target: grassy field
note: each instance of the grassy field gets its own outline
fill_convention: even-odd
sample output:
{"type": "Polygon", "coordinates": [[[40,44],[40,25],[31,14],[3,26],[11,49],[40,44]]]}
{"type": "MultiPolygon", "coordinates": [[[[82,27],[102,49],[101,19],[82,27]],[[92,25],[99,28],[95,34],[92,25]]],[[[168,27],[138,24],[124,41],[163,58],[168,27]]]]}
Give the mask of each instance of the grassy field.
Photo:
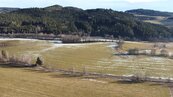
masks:
{"type": "MultiPolygon", "coordinates": [[[[45,41],[6,41],[11,44],[15,44],[14,46],[4,47],[0,48],[9,51],[10,54],[24,55],[23,54],[32,56],[33,58],[33,63],[38,55],[44,59],[44,65],[51,68],[71,69],[75,69],[79,71],[81,71],[85,68],[87,71],[92,72],[104,73],[120,75],[129,75],[134,74],[137,72],[144,72],[147,76],[166,77],[173,77],[173,69],[172,62],[173,64],[173,59],[166,58],[160,57],[138,56],[122,55],[117,55],[117,51],[112,47],[116,44],[112,43],[104,43],[72,44],[53,44],[49,42],[45,41]]],[[[123,51],[127,51],[130,48],[134,48],[149,49],[153,47],[153,43],[143,42],[130,42],[126,41],[122,49],[123,51]]],[[[171,42],[167,44],[167,49],[171,51],[173,50],[173,46],[171,42]]]]}
{"type": "MultiPolygon", "coordinates": [[[[140,71],[145,72],[148,76],[171,77],[173,76],[173,65],[172,67],[173,60],[171,59],[158,57],[140,56],[130,56],[116,55],[117,51],[113,48],[115,44],[113,43],[105,43],[71,44],[54,44],[47,41],[26,41],[15,40],[11,41],[0,41],[0,43],[5,43],[10,45],[7,47],[1,47],[0,50],[6,50],[11,54],[9,55],[17,54],[17,56],[25,55],[32,56],[33,60],[33,63],[38,56],[44,58],[44,63],[47,67],[52,68],[70,69],[74,68],[74,69],[82,71],[85,67],[87,71],[93,72],[113,74],[120,75],[130,75],[140,71]]],[[[39,71],[35,71],[30,69],[14,68],[2,67],[1,65],[0,70],[1,77],[0,84],[0,97],[169,97],[169,91],[167,87],[162,85],[158,85],[153,83],[128,83],[107,79],[100,79],[81,77],[72,77],[56,73],[47,73],[39,71]]],[[[153,44],[144,42],[125,42],[122,51],[126,51],[130,48],[152,48],[153,44]]],[[[168,49],[171,50],[173,49],[172,43],[168,43],[168,49]]]]}
{"type": "Polygon", "coordinates": [[[93,79],[91,80],[87,78],[83,77],[72,77],[60,74],[42,72],[40,71],[36,71],[29,69],[16,68],[0,67],[0,73],[1,77],[0,84],[0,97],[169,97],[169,92],[167,87],[163,85],[159,85],[152,83],[138,83],[134,84],[126,83],[103,79],[93,79]]]}
{"type": "Polygon", "coordinates": [[[173,25],[173,20],[168,18],[168,17],[164,17],[164,16],[148,16],[148,15],[135,15],[140,18],[140,17],[146,17],[143,19],[143,21],[148,23],[152,23],[152,24],[160,24],[161,25],[167,26],[167,27],[172,28],[173,26],[172,25],[173,25]],[[151,18],[150,20],[148,19],[147,18],[151,18]],[[146,19],[145,18],[146,18],[146,19]]]}

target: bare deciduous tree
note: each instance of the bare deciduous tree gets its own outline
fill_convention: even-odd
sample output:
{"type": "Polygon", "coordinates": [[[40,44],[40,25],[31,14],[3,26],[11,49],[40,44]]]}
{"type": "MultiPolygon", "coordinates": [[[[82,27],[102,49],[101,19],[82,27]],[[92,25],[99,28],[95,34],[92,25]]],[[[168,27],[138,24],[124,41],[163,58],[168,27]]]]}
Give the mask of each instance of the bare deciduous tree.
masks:
{"type": "Polygon", "coordinates": [[[7,51],[6,50],[2,50],[1,53],[1,59],[3,62],[7,62],[9,59],[9,55],[7,51]]]}
{"type": "Polygon", "coordinates": [[[117,42],[116,41],[117,45],[116,49],[122,49],[124,42],[124,41],[119,35],[117,42]]]}

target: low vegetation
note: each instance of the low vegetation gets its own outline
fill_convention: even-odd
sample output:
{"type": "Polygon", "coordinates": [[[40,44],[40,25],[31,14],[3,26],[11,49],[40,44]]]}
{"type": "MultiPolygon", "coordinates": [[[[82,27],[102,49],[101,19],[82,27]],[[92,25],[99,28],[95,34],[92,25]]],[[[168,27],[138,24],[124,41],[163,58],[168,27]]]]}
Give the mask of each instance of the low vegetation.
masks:
{"type": "Polygon", "coordinates": [[[38,65],[39,66],[43,65],[43,61],[44,60],[40,59],[40,57],[38,57],[36,63],[35,62],[36,66],[38,65]]]}
{"type": "MultiPolygon", "coordinates": [[[[126,75],[134,74],[134,79],[131,80],[138,83],[134,83],[126,81],[121,81],[106,79],[97,78],[88,76],[83,76],[67,75],[56,73],[52,73],[48,71],[40,71],[40,67],[34,68],[37,70],[24,68],[23,69],[15,68],[6,68],[2,65],[0,65],[0,72],[3,76],[3,78],[0,82],[1,83],[0,88],[0,96],[10,96],[17,97],[21,96],[30,97],[48,97],[52,96],[65,97],[74,97],[78,96],[85,97],[106,97],[104,96],[113,97],[162,97],[169,97],[169,91],[167,87],[160,85],[156,85],[153,83],[143,83],[143,79],[147,76],[172,77],[172,66],[173,60],[165,58],[158,60],[151,57],[140,56],[136,57],[130,56],[116,55],[117,51],[114,47],[112,43],[97,43],[75,44],[53,44],[48,42],[42,41],[8,41],[8,43],[16,44],[13,47],[12,46],[0,48],[0,50],[4,50],[2,56],[10,60],[14,59],[16,58],[12,58],[11,54],[16,54],[17,59],[18,58],[23,55],[33,56],[31,63],[35,63],[39,65],[43,65],[51,69],[55,69],[58,68],[67,70],[78,71],[89,72],[95,72],[103,74],[126,75]],[[22,46],[26,44],[29,46],[22,46]]],[[[153,47],[153,43],[149,43],[129,42],[124,41],[121,50],[123,51],[126,49],[133,48],[142,45],[139,47],[148,48],[153,47]]],[[[173,48],[169,43],[166,47],[168,49],[173,48]]],[[[20,58],[23,60],[24,56],[20,58]]]]}
{"type": "Polygon", "coordinates": [[[156,85],[153,83],[141,83],[131,84],[127,82],[125,82],[101,79],[93,79],[89,77],[75,77],[61,74],[57,73],[56,74],[52,73],[37,71],[27,69],[7,68],[0,68],[0,73],[2,76],[0,77],[4,77],[0,80],[0,96],[3,97],[7,97],[5,96],[12,97],[169,97],[169,91],[167,87],[166,86],[156,85]]]}
{"type": "Polygon", "coordinates": [[[173,58],[173,54],[172,51],[169,51],[166,46],[166,44],[161,45],[159,46],[155,44],[154,45],[153,47],[155,48],[149,49],[139,49],[137,48],[129,49],[128,52],[129,55],[143,55],[154,56],[165,57],[169,58],[173,58]]]}
{"type": "MultiPolygon", "coordinates": [[[[10,55],[15,55],[19,57],[25,55],[32,56],[32,63],[35,64],[37,57],[41,57],[44,61],[44,66],[46,66],[50,68],[58,68],[67,70],[71,70],[73,69],[77,71],[83,71],[85,67],[85,72],[93,72],[110,74],[121,75],[129,75],[134,74],[142,69],[143,70],[145,71],[147,76],[166,77],[173,77],[172,72],[173,74],[173,65],[172,67],[173,60],[165,57],[153,56],[149,56],[141,55],[137,56],[131,55],[120,55],[118,51],[114,48],[115,44],[113,43],[97,43],[75,44],[53,44],[48,42],[42,41],[10,41],[10,43],[17,44],[19,44],[18,45],[11,47],[0,48],[0,51],[4,49],[8,51],[10,55]]],[[[125,41],[122,47],[121,52],[126,52],[130,49],[136,48],[141,49],[152,49],[155,43],[141,42],[131,42],[125,41]]],[[[171,52],[172,52],[172,43],[168,43],[166,49],[171,52]]]]}
{"type": "Polygon", "coordinates": [[[80,43],[81,41],[81,37],[77,35],[66,35],[62,36],[61,42],[62,41],[64,43],[80,43]]]}
{"type": "Polygon", "coordinates": [[[10,56],[8,52],[4,50],[2,50],[0,54],[0,64],[4,64],[8,66],[31,66],[31,59],[33,59],[29,56],[25,56],[27,55],[23,56],[25,55],[19,57],[15,56],[16,55],[10,56]]]}

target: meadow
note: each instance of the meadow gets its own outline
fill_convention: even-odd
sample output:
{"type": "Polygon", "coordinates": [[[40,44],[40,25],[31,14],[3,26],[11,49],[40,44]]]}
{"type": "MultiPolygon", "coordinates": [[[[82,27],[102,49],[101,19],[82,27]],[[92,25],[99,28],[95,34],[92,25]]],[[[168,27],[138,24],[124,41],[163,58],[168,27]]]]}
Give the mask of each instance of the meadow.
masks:
{"type": "MultiPolygon", "coordinates": [[[[157,77],[173,77],[173,69],[172,62],[173,64],[173,59],[166,58],[160,57],[142,56],[126,55],[117,55],[118,51],[115,48],[116,43],[97,43],[75,44],[56,44],[49,41],[27,40],[1,40],[0,43],[5,43],[10,45],[6,47],[1,47],[0,50],[7,50],[10,55],[15,55],[19,56],[26,55],[31,56],[33,60],[32,63],[34,63],[37,57],[41,57],[44,61],[44,66],[51,68],[55,68],[69,70],[74,69],[81,72],[84,68],[88,72],[94,72],[107,74],[122,75],[131,75],[136,73],[143,72],[148,76],[157,77]]],[[[161,85],[153,83],[129,83],[119,82],[118,80],[83,77],[76,77],[64,75],[59,73],[55,73],[38,71],[32,69],[18,68],[12,68],[8,67],[0,66],[0,72],[1,76],[0,85],[0,97],[168,97],[170,96],[168,87],[164,85],[161,85]]],[[[122,51],[124,52],[131,48],[152,48],[154,43],[142,42],[127,42],[123,46],[122,51]]],[[[168,43],[168,49],[170,50],[173,48],[172,43],[168,43]]]]}
{"type": "MultiPolygon", "coordinates": [[[[13,40],[9,41],[3,41],[13,45],[8,47],[4,47],[0,48],[0,50],[4,49],[8,51],[10,55],[16,54],[19,56],[26,55],[31,56],[33,59],[33,63],[34,63],[37,57],[41,57],[44,61],[44,65],[50,68],[55,68],[69,70],[74,69],[78,71],[82,71],[84,69],[89,72],[93,72],[120,75],[130,75],[134,74],[138,72],[144,72],[147,76],[158,77],[173,77],[173,69],[172,62],[173,64],[173,59],[161,57],[156,57],[140,55],[139,56],[131,55],[117,55],[119,52],[113,47],[115,47],[115,43],[97,43],[75,44],[55,44],[51,42],[47,41],[28,41],[13,40]]],[[[154,43],[140,42],[128,42],[128,41],[123,45],[122,52],[126,52],[128,49],[133,48],[148,49],[152,48],[154,43]]],[[[172,43],[167,43],[167,50],[168,48],[171,52],[173,48],[172,43]]]]}
{"type": "Polygon", "coordinates": [[[124,83],[116,81],[111,80],[99,79],[93,79],[82,77],[72,77],[57,73],[53,73],[37,71],[33,70],[17,68],[0,67],[1,80],[0,81],[0,97],[169,97],[169,91],[167,87],[163,85],[159,85],[152,83],[135,83],[137,84],[124,83]]]}

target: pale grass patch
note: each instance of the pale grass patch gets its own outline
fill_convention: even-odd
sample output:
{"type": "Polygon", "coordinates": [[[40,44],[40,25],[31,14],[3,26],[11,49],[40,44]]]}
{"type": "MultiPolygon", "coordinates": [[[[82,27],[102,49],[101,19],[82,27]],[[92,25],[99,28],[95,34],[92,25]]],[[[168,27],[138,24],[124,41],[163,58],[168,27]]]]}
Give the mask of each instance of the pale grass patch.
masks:
{"type": "MultiPolygon", "coordinates": [[[[17,54],[18,56],[26,54],[30,55],[34,55],[33,60],[34,60],[36,56],[40,56],[44,58],[45,65],[52,68],[59,68],[67,70],[73,68],[76,70],[82,71],[85,66],[86,68],[86,72],[94,72],[111,74],[120,75],[129,75],[143,68],[145,72],[153,76],[173,76],[173,67],[172,65],[173,61],[169,59],[169,63],[164,64],[168,59],[161,60],[143,56],[138,57],[134,56],[128,56],[126,57],[113,55],[116,51],[110,47],[111,43],[99,43],[80,45],[82,44],[72,44],[71,46],[67,44],[55,44],[58,45],[54,48],[53,44],[46,41],[22,41],[18,40],[16,41],[8,41],[8,42],[16,45],[12,47],[5,47],[0,49],[4,49],[8,51],[13,54],[17,54]],[[159,62],[164,63],[159,65],[159,62]],[[166,69],[171,69],[167,72],[166,69]],[[63,45],[63,46],[57,46],[59,45],[63,45]]],[[[12,68],[0,68],[1,79],[0,82],[0,97],[8,96],[11,97],[57,97],[57,95],[60,97],[169,97],[169,92],[168,88],[163,86],[157,85],[152,85],[152,83],[129,84],[125,84],[115,81],[111,83],[106,81],[102,82],[102,80],[95,79],[85,80],[80,80],[84,78],[77,78],[64,76],[60,74],[44,73],[40,73],[39,71],[27,70],[12,68]],[[100,84],[106,82],[106,84],[100,84]]],[[[147,47],[145,48],[151,47],[151,43],[130,43],[125,43],[124,50],[135,47],[147,47]]]]}
{"type": "Polygon", "coordinates": [[[43,73],[35,71],[25,69],[9,68],[0,68],[0,73],[2,78],[0,81],[0,96],[3,97],[7,97],[5,96],[12,97],[169,97],[169,91],[167,87],[159,85],[155,85],[154,83],[150,83],[126,84],[120,83],[114,80],[115,81],[108,81],[99,79],[93,80],[95,79],[83,80],[83,78],[68,77],[57,73],[56,74],[50,73],[43,73]]]}
{"type": "MultiPolygon", "coordinates": [[[[98,43],[76,44],[54,44],[47,41],[22,41],[16,40],[18,41],[8,41],[9,43],[16,44],[16,46],[10,47],[0,48],[1,49],[6,49],[11,54],[17,54],[18,56],[23,55],[28,55],[33,56],[32,62],[35,63],[36,58],[41,56],[44,60],[45,65],[52,68],[69,69],[74,68],[79,71],[82,71],[84,67],[88,67],[85,69],[88,71],[102,73],[121,75],[126,74],[130,74],[137,70],[143,69],[153,76],[161,76],[164,74],[170,77],[170,76],[173,77],[173,65],[172,67],[173,60],[171,59],[163,58],[159,57],[137,56],[131,56],[121,55],[123,56],[113,55],[117,52],[112,47],[116,43],[98,43]],[[161,75],[158,74],[160,73],[161,75]]],[[[123,51],[124,50],[131,48],[139,47],[140,48],[152,48],[153,44],[154,43],[142,42],[134,42],[126,41],[123,47],[123,51]]],[[[172,48],[171,43],[169,43],[168,48],[172,48]]]]}

